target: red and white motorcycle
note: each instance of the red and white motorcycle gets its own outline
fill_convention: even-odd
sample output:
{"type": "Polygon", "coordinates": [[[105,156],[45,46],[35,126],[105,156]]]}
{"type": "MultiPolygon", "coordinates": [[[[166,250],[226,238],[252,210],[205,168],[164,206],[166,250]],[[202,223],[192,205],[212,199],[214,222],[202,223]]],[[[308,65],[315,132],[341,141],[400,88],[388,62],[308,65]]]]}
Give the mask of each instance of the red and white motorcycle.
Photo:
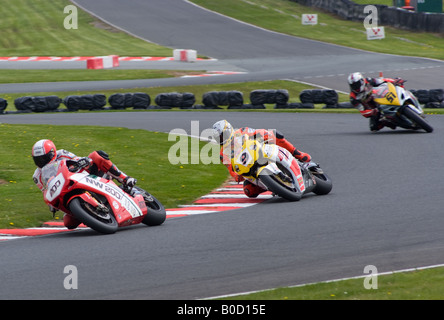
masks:
{"type": "Polygon", "coordinates": [[[143,189],[135,187],[130,190],[126,190],[122,187],[117,186],[112,180],[90,174],[83,169],[79,169],[74,160],[59,160],[51,162],[42,168],[42,178],[45,188],[43,193],[44,201],[49,205],[77,219],[87,226],[101,233],[110,234],[116,232],[119,227],[141,223],[151,226],[161,225],[166,220],[166,211],[162,204],[153,196],[143,189]]]}

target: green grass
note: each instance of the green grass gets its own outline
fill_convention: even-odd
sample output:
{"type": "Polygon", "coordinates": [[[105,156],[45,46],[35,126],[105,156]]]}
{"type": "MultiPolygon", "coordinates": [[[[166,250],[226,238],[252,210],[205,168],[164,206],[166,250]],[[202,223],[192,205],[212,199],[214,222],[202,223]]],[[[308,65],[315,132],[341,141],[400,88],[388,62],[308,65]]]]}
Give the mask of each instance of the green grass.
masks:
{"type": "Polygon", "coordinates": [[[64,19],[68,16],[64,12],[65,6],[73,4],[67,0],[16,0],[12,1],[2,1],[2,17],[0,21],[0,29],[2,33],[0,39],[0,56],[97,56],[113,54],[127,56],[172,56],[172,49],[164,47],[130,36],[103,23],[79,9],[78,14],[78,29],[64,29],[64,19]]]}
{"type": "Polygon", "coordinates": [[[52,69],[48,70],[44,69],[8,69],[7,72],[0,73],[0,83],[20,83],[43,82],[79,81],[90,81],[113,80],[149,79],[167,78],[185,75],[199,74],[206,71],[200,70],[189,71],[185,70],[158,70],[136,69],[122,70],[124,69],[52,69]]]}
{"type": "Polygon", "coordinates": [[[194,3],[237,19],[268,29],[292,35],[365,50],[394,54],[425,57],[439,59],[444,59],[444,43],[442,35],[407,31],[390,27],[385,29],[386,39],[367,41],[363,22],[356,22],[343,20],[336,16],[313,7],[309,8],[288,0],[227,0],[223,1],[213,0],[193,0],[194,3]],[[318,13],[318,25],[305,26],[301,24],[300,16],[305,13],[318,13]]]}
{"type": "Polygon", "coordinates": [[[366,289],[364,285],[364,278],[309,284],[304,286],[280,288],[258,292],[253,294],[241,295],[224,298],[226,300],[444,300],[444,289],[442,285],[444,278],[444,267],[435,268],[389,274],[390,275],[379,275],[376,280],[367,280],[367,283],[374,286],[377,285],[375,289],[366,289]]]}
{"type": "MultiPolygon", "coordinates": [[[[181,204],[187,204],[222,184],[228,178],[226,167],[220,164],[184,164],[172,165],[168,159],[169,148],[177,142],[168,140],[168,134],[143,130],[132,130],[124,128],[81,126],[12,125],[2,123],[0,127],[0,143],[2,147],[0,151],[0,228],[21,228],[41,225],[41,223],[52,219],[52,215],[43,201],[42,193],[33,182],[32,178],[35,168],[31,155],[31,149],[33,144],[40,139],[47,138],[53,140],[58,149],[66,149],[80,156],[86,156],[94,150],[104,150],[109,153],[111,159],[122,171],[138,179],[138,185],[148,190],[162,202],[166,208],[174,208],[181,204]]],[[[57,217],[62,218],[60,212],[57,217]]]]}

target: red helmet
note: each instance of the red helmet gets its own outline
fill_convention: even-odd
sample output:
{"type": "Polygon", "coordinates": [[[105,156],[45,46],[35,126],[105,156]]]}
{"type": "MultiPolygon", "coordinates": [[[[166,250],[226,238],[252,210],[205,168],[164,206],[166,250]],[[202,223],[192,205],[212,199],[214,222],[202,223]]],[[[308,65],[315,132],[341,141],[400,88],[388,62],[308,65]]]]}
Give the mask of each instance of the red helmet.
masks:
{"type": "Polygon", "coordinates": [[[37,167],[41,168],[53,160],[55,160],[57,156],[57,152],[55,144],[50,140],[46,139],[42,139],[35,143],[32,148],[32,156],[34,161],[37,166],[37,167]]]}

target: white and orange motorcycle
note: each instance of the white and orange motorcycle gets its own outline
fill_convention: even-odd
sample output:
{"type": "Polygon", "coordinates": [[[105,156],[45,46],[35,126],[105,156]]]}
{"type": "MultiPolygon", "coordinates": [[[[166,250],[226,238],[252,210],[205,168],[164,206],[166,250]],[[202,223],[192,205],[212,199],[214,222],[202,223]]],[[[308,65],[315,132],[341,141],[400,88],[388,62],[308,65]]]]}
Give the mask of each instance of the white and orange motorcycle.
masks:
{"type": "Polygon", "coordinates": [[[329,193],[332,189],[332,181],[323,171],[317,163],[313,162],[303,163],[294,158],[289,151],[273,143],[266,143],[242,134],[238,133],[232,138],[231,163],[233,171],[266,190],[270,191],[274,194],[291,201],[299,201],[305,193],[313,192],[318,195],[324,195],[329,193]]]}

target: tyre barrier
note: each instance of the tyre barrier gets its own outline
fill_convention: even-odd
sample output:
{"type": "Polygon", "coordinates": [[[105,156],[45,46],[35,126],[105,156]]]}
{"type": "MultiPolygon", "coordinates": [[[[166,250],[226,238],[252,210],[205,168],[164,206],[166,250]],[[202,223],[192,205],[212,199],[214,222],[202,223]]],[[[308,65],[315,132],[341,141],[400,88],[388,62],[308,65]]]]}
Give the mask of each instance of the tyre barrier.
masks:
{"type": "MultiPolygon", "coordinates": [[[[46,112],[60,112],[84,110],[96,111],[101,110],[121,110],[129,108],[138,109],[169,109],[173,108],[186,109],[222,109],[221,106],[227,106],[227,109],[265,109],[265,104],[275,104],[274,109],[314,109],[316,104],[324,104],[323,108],[335,108],[339,109],[354,108],[349,102],[338,103],[338,94],[335,90],[321,89],[302,90],[299,96],[300,102],[289,102],[289,92],[284,89],[262,89],[250,91],[250,104],[245,104],[242,91],[212,91],[204,93],[202,97],[203,104],[196,104],[195,94],[188,92],[181,93],[177,92],[161,93],[154,98],[155,105],[151,105],[152,100],[149,94],[141,92],[131,93],[117,93],[110,95],[107,101],[105,94],[70,95],[62,99],[56,96],[26,96],[15,99],[14,103],[17,111],[5,111],[8,105],[8,100],[0,98],[0,114],[11,113],[46,112]],[[67,109],[59,109],[61,102],[65,105],[67,109]],[[106,107],[108,101],[109,107],[106,107]]],[[[426,108],[444,108],[444,89],[410,90],[418,99],[419,103],[426,108]]]]}
{"type": "Polygon", "coordinates": [[[59,108],[60,104],[63,101],[59,97],[55,96],[38,96],[34,97],[30,96],[19,97],[19,98],[15,99],[14,103],[17,110],[23,112],[37,112],[54,111],[59,108]]]}
{"type": "Polygon", "coordinates": [[[212,91],[203,94],[202,98],[202,102],[205,108],[212,109],[221,109],[220,106],[228,106],[228,109],[234,109],[242,107],[244,103],[243,93],[239,91],[212,91]]]}
{"type": "Polygon", "coordinates": [[[314,89],[310,90],[305,90],[301,91],[299,98],[303,104],[309,105],[320,104],[325,104],[324,108],[350,108],[352,104],[338,104],[339,97],[338,94],[335,90],[325,89],[314,89]]]}
{"type": "Polygon", "coordinates": [[[444,89],[433,89],[429,90],[410,90],[417,98],[419,103],[423,105],[427,108],[444,108],[444,89]]]}
{"type": "Polygon", "coordinates": [[[88,110],[99,110],[103,108],[106,104],[106,96],[102,94],[92,94],[90,95],[71,95],[64,98],[63,102],[69,111],[88,110]]]}
{"type": "Polygon", "coordinates": [[[111,95],[108,99],[111,109],[124,109],[128,108],[139,109],[145,109],[149,107],[151,102],[151,98],[148,94],[139,92],[137,93],[116,93],[111,95]]]}
{"type": "Polygon", "coordinates": [[[167,109],[176,107],[182,109],[188,109],[192,108],[196,101],[194,94],[187,92],[183,93],[175,92],[169,93],[162,93],[158,94],[155,98],[155,102],[158,107],[163,108],[167,108],[167,109]]]}
{"type": "Polygon", "coordinates": [[[3,111],[7,108],[8,102],[8,101],[2,98],[0,98],[0,114],[3,113],[5,112],[3,111]]]}

